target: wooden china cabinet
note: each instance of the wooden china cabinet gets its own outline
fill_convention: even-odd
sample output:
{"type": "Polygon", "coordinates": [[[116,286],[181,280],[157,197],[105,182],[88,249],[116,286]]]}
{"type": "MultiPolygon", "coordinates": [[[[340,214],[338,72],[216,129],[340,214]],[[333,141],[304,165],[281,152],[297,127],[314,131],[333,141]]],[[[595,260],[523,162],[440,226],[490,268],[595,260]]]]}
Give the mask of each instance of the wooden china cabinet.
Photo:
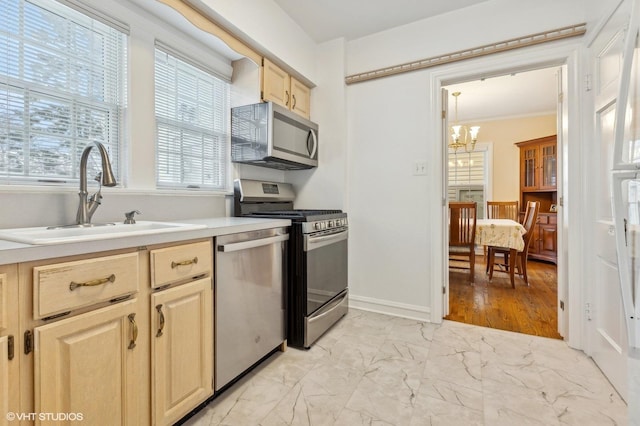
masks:
{"type": "Polygon", "coordinates": [[[524,210],[528,201],[540,201],[540,208],[537,223],[534,228],[534,235],[529,248],[529,258],[543,260],[557,263],[557,215],[555,211],[557,204],[557,139],[555,135],[515,143],[520,150],[520,206],[524,210]]]}

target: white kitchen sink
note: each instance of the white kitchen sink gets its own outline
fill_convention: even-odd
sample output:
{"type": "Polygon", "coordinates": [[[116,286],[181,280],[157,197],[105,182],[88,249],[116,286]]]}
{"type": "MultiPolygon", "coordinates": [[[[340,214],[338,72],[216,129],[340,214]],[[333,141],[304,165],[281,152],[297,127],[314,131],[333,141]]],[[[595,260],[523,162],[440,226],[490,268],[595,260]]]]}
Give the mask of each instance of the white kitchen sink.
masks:
{"type": "Polygon", "coordinates": [[[135,224],[114,223],[110,224],[98,224],[87,227],[57,227],[51,228],[43,227],[0,229],[0,239],[29,244],[39,245],[68,243],[143,235],[149,235],[188,230],[203,229],[207,225],[169,222],[143,221],[136,221],[135,224]]]}

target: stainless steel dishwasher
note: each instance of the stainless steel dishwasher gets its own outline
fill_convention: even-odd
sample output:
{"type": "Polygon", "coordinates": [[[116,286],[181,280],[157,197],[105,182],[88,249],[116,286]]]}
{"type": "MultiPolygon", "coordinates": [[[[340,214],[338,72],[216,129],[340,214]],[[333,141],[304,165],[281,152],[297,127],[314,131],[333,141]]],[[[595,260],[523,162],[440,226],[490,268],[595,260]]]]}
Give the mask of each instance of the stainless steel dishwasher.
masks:
{"type": "Polygon", "coordinates": [[[286,267],[286,249],[289,236],[287,228],[274,228],[216,237],[215,260],[216,287],[215,294],[215,355],[214,359],[215,377],[215,390],[218,391],[284,342],[286,338],[285,321],[286,295],[284,290],[286,267]]]}

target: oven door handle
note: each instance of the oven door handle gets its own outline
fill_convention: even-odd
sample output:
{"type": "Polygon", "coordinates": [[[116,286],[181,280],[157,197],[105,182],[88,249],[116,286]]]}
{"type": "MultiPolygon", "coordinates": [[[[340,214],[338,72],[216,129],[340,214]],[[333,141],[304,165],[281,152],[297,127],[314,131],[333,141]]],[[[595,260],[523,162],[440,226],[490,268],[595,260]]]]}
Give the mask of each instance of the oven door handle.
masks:
{"type": "Polygon", "coordinates": [[[223,252],[231,252],[254,248],[273,244],[286,241],[289,239],[289,234],[284,234],[286,235],[282,235],[265,238],[258,239],[235,243],[226,244],[218,246],[218,251],[223,252]]]}
{"type": "Polygon", "coordinates": [[[349,231],[345,230],[334,234],[319,236],[305,236],[304,247],[304,251],[309,251],[329,245],[340,241],[347,240],[349,231]]]}

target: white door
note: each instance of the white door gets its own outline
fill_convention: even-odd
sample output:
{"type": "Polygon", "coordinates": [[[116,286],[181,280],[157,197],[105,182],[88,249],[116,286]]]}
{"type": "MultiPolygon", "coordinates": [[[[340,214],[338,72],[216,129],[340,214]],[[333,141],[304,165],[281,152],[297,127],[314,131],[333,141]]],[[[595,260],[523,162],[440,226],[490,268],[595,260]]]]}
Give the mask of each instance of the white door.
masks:
{"type": "Polygon", "coordinates": [[[635,0],[632,10],[630,24],[626,35],[618,97],[618,106],[615,124],[614,170],[612,174],[613,184],[613,209],[616,228],[616,236],[623,311],[626,322],[626,329],[628,348],[627,376],[628,384],[626,398],[628,405],[629,424],[640,425],[640,259],[640,34],[640,0],[635,0]]]}
{"type": "Polygon", "coordinates": [[[595,173],[590,174],[589,187],[596,188],[591,203],[587,211],[591,212],[594,224],[592,264],[595,269],[591,275],[590,290],[587,299],[587,330],[589,341],[589,352],[600,368],[622,396],[626,397],[627,346],[626,329],[620,292],[614,221],[612,207],[612,176],[614,140],[614,129],[618,90],[623,59],[625,29],[628,25],[631,0],[623,0],[589,46],[591,85],[594,98],[594,132],[593,145],[589,151],[592,153],[592,167],[595,173]]]}

